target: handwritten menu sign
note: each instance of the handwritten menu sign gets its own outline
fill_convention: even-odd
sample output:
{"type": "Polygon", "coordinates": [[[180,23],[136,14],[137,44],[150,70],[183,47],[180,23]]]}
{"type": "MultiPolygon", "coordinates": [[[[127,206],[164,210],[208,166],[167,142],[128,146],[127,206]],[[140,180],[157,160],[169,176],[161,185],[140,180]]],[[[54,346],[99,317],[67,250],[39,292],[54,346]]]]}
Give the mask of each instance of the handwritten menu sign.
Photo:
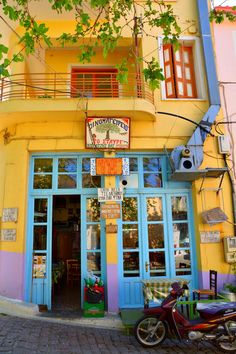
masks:
{"type": "Polygon", "coordinates": [[[18,217],[18,208],[3,208],[2,222],[16,222],[18,217]]]}
{"type": "Polygon", "coordinates": [[[1,241],[16,241],[16,229],[2,229],[1,232],[1,241]]]}
{"type": "Polygon", "coordinates": [[[200,232],[201,239],[201,243],[219,243],[220,241],[220,231],[208,231],[206,232],[200,232]]]}

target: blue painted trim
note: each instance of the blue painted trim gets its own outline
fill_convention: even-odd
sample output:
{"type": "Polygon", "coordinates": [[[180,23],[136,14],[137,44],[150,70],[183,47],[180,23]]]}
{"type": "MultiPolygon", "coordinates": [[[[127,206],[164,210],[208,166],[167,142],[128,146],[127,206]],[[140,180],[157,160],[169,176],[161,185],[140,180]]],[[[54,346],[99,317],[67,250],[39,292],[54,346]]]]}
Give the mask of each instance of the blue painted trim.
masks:
{"type": "Polygon", "coordinates": [[[206,0],[197,0],[197,3],[199,15],[199,20],[201,32],[203,49],[204,53],[205,64],[209,94],[210,105],[220,105],[220,98],[218,86],[218,82],[216,70],[215,60],[213,47],[212,42],[210,24],[209,20],[209,16],[208,1],[206,0]]]}

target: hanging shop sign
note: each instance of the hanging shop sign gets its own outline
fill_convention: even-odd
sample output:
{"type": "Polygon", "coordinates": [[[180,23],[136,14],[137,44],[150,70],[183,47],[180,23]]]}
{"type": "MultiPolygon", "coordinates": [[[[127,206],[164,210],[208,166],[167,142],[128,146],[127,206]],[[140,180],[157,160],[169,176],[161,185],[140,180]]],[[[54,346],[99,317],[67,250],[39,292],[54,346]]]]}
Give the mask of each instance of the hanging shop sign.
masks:
{"type": "Polygon", "coordinates": [[[122,175],[126,176],[129,175],[129,158],[91,158],[90,161],[90,173],[92,176],[99,175],[122,175]]]}
{"type": "Polygon", "coordinates": [[[86,120],[86,148],[111,149],[129,149],[130,145],[130,118],[118,117],[88,117],[86,120]]]}
{"type": "Polygon", "coordinates": [[[101,204],[101,218],[106,219],[115,219],[120,218],[120,204],[101,204]]]}
{"type": "Polygon", "coordinates": [[[114,201],[123,201],[123,189],[121,188],[98,188],[98,200],[99,202],[114,201]]]}

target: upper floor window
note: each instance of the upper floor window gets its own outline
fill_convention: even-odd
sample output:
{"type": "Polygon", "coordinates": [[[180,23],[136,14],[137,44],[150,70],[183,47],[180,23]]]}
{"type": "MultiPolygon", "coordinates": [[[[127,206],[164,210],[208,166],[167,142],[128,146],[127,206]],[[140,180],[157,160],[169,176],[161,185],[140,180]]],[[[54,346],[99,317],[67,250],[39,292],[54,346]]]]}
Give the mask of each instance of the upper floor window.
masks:
{"type": "Polygon", "coordinates": [[[163,44],[163,39],[160,35],[158,39],[159,56],[160,66],[162,67],[166,80],[161,82],[161,93],[162,99],[181,100],[188,99],[207,99],[207,94],[205,72],[203,61],[204,57],[202,49],[201,41],[198,37],[190,36],[184,36],[179,39],[179,48],[175,48],[170,44],[163,44]]]}
{"type": "Polygon", "coordinates": [[[166,98],[197,98],[197,94],[195,74],[193,54],[193,48],[191,44],[186,45],[181,42],[179,48],[175,50],[172,44],[167,44],[163,45],[163,54],[164,64],[165,78],[166,98]]]}
{"type": "Polygon", "coordinates": [[[87,97],[91,98],[102,97],[118,97],[118,88],[119,90],[118,82],[116,79],[117,69],[111,68],[92,68],[72,67],[71,74],[71,97],[87,97]]]}

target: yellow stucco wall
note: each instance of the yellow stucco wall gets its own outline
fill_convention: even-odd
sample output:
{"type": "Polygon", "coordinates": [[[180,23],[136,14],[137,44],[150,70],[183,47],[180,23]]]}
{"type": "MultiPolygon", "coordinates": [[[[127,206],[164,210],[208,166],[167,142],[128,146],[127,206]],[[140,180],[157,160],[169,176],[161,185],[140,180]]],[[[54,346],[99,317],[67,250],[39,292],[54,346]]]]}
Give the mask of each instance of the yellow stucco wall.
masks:
{"type": "MultiPolygon", "coordinates": [[[[57,101],[49,102],[45,100],[39,100],[34,102],[12,101],[10,109],[16,109],[14,113],[9,114],[9,106],[3,105],[0,114],[6,123],[3,129],[7,128],[10,135],[4,145],[3,137],[5,130],[0,133],[0,214],[3,208],[16,207],[20,210],[17,224],[1,224],[1,228],[17,228],[17,242],[0,242],[0,250],[19,252],[25,252],[25,241],[27,206],[27,194],[29,170],[29,159],[32,152],[80,152],[84,150],[85,129],[84,124],[84,116],[80,114],[82,110],[80,106],[82,100],[77,100],[74,108],[67,113],[59,110],[57,101]],[[23,104],[27,105],[27,114],[23,112],[17,114],[17,107],[23,104]],[[47,109],[47,104],[54,105],[54,111],[47,109]]],[[[172,149],[177,146],[185,144],[191,136],[195,126],[187,122],[170,117],[157,115],[155,120],[149,121],[142,119],[131,121],[131,151],[142,151],[163,152],[165,147],[172,149]]],[[[209,192],[206,198],[207,206],[202,195],[199,191],[201,180],[193,183],[193,196],[195,219],[196,247],[199,258],[199,268],[206,271],[213,267],[224,273],[228,272],[228,264],[224,263],[222,242],[218,244],[200,244],[200,231],[208,231],[217,230],[221,232],[221,238],[233,234],[233,226],[229,223],[223,223],[213,226],[208,226],[201,223],[201,212],[208,208],[215,207],[219,200],[215,192],[209,192]]],[[[28,60],[26,70],[24,64],[13,65],[13,73],[25,71],[31,72],[69,72],[70,65],[77,63],[77,51],[73,48],[63,50],[58,48],[52,48],[41,52],[39,62],[35,57],[28,60]]],[[[161,94],[158,89],[155,94],[155,105],[156,111],[166,111],[185,116],[199,122],[210,105],[207,99],[186,101],[180,100],[161,100],[161,94]]],[[[181,27],[185,36],[199,36],[196,5],[193,1],[184,0],[173,3],[180,18],[181,27]]],[[[218,155],[216,137],[208,137],[204,149],[208,155],[204,155],[204,167],[223,167],[222,155],[218,155]]],[[[91,65],[105,65],[118,63],[123,54],[127,51],[127,47],[123,46],[103,60],[100,50],[91,65]]],[[[232,222],[231,192],[228,178],[226,175],[223,182],[223,190],[224,210],[229,217],[229,221],[232,222]]],[[[156,39],[148,40],[143,39],[142,50],[147,59],[153,56],[158,57],[157,44],[156,39]]],[[[64,26],[68,30],[73,27],[70,21],[48,21],[47,23],[51,28],[52,37],[56,37],[64,26]]],[[[109,240],[110,247],[115,251],[108,255],[110,263],[118,256],[115,249],[116,239],[112,234],[109,240]]],[[[219,180],[206,180],[204,185],[217,188],[219,180]]],[[[12,36],[10,42],[10,50],[14,51],[16,44],[16,37],[12,36]]],[[[120,106],[120,110],[126,110],[126,105],[124,101],[120,106]]],[[[62,100],[59,105],[67,105],[66,100],[62,100]]],[[[219,113],[219,120],[223,116],[219,113]]]]}

